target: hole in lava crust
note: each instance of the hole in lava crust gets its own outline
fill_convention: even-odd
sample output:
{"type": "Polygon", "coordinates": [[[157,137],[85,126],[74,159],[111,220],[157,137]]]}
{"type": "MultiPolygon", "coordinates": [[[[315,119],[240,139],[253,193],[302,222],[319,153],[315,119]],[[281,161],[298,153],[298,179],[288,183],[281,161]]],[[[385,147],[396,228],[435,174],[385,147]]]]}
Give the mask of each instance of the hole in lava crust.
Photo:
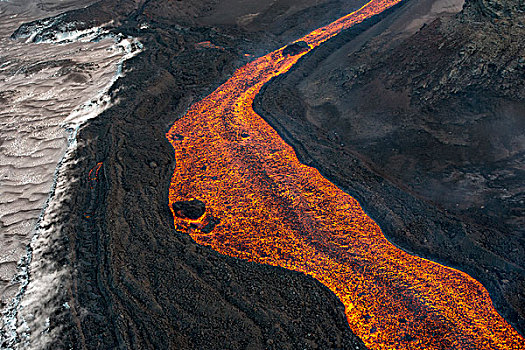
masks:
{"type": "Polygon", "coordinates": [[[283,49],[282,54],[284,56],[294,56],[299,54],[310,49],[310,46],[304,41],[299,41],[294,43],[287,46],[283,49]]]}
{"type": "Polygon", "coordinates": [[[182,201],[174,202],[172,206],[174,212],[177,217],[182,218],[193,220],[197,220],[204,215],[206,207],[204,202],[197,200],[191,200],[189,201],[182,201]]]}

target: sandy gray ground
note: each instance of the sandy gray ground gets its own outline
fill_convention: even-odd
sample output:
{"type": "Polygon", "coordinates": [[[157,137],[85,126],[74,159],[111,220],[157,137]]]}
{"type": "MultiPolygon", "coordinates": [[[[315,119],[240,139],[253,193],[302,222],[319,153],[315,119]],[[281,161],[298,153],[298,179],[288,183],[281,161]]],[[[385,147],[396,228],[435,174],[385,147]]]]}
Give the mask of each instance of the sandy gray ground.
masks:
{"type": "Polygon", "coordinates": [[[57,1],[38,4],[26,1],[15,0],[0,2],[0,105],[0,207],[0,304],[3,308],[18,289],[18,284],[11,281],[16,271],[17,263],[25,252],[52,186],[55,170],[66,149],[67,137],[66,127],[71,126],[87,115],[94,115],[99,107],[99,96],[115,76],[118,62],[123,56],[122,50],[116,46],[113,38],[107,38],[97,43],[77,42],[57,44],[49,43],[27,43],[22,40],[11,40],[10,36],[20,24],[39,18],[48,17],[72,8],[89,5],[87,1],[57,1]]]}

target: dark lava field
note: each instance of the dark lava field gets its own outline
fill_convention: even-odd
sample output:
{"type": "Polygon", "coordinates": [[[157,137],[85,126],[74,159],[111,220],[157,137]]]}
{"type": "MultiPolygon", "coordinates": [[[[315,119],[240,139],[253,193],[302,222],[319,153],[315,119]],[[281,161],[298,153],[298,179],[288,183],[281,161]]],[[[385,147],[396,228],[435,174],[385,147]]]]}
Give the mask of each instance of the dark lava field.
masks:
{"type": "MultiPolygon", "coordinates": [[[[55,339],[44,347],[59,349],[366,349],[349,328],[342,303],[328,288],[304,274],[227,257],[194,242],[187,234],[176,231],[168,204],[168,189],[175,165],[172,148],[165,136],[173,122],[250,60],[279,48],[307,33],[363,6],[363,0],[243,0],[102,0],[92,5],[67,13],[41,35],[61,30],[67,24],[79,30],[113,21],[110,31],[139,39],[145,49],[124,64],[125,75],[116,82],[110,93],[119,102],[79,130],[74,165],[69,168],[68,204],[47,229],[59,232],[43,250],[43,268],[52,271],[68,265],[69,273],[57,275],[61,283],[56,295],[44,308],[51,308],[47,330],[55,339]],[[96,179],[88,174],[101,161],[96,179]]],[[[255,100],[255,109],[292,146],[303,163],[316,167],[324,176],[358,200],[392,243],[408,252],[465,271],[486,286],[499,313],[522,334],[525,330],[525,19],[523,2],[504,0],[466,0],[465,7],[458,1],[407,0],[397,7],[344,32],[304,56],[290,72],[272,80],[255,100]]]]}

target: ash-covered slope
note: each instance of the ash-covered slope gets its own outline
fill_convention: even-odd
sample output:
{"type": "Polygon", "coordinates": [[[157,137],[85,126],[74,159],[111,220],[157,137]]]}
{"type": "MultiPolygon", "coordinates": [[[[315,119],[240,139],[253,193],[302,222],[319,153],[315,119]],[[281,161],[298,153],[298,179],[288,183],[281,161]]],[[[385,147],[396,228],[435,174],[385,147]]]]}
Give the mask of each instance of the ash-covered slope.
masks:
{"type": "Polygon", "coordinates": [[[523,2],[513,1],[470,0],[460,14],[462,1],[428,0],[412,1],[377,25],[352,29],[313,52],[292,72],[273,81],[258,98],[256,105],[260,113],[279,130],[304,161],[318,167],[326,176],[357,197],[392,241],[407,250],[464,270],[482,282],[488,289],[498,310],[522,333],[525,329],[525,249],[524,232],[525,204],[524,172],[525,156],[525,19],[523,2]]]}
{"type": "MultiPolygon", "coordinates": [[[[278,1],[263,5],[255,1],[237,9],[234,1],[175,1],[153,0],[140,3],[107,0],[50,21],[38,37],[45,39],[65,30],[83,30],[84,24],[101,25],[114,18],[114,30],[139,39],[145,45],[142,53],[125,64],[126,76],[118,81],[110,93],[118,99],[119,103],[80,129],[77,136],[78,145],[65,161],[51,206],[42,223],[40,241],[35,243],[29,290],[22,300],[23,309],[15,315],[19,333],[16,341],[5,342],[3,346],[38,348],[233,349],[360,349],[364,347],[349,329],[342,303],[325,287],[310,277],[277,268],[262,266],[226,257],[194,243],[191,238],[176,231],[168,206],[168,188],[174,165],[172,150],[164,136],[169,127],[197,99],[211,90],[248,59],[245,55],[271,50],[359,6],[359,1],[304,1],[299,5],[292,1],[278,1]],[[231,15],[230,21],[215,15],[227,10],[231,15]],[[281,28],[275,32],[271,29],[278,20],[281,28]]],[[[15,36],[24,35],[28,28],[22,27],[15,36]]]]}

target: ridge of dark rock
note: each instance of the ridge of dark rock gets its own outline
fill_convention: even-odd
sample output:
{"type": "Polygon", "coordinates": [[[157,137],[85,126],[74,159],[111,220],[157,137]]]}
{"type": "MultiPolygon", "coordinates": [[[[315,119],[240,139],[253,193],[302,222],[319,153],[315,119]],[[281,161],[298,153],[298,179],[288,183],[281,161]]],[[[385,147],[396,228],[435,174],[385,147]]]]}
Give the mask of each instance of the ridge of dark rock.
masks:
{"type": "Polygon", "coordinates": [[[471,7],[477,12],[481,15],[488,17],[495,18],[515,17],[516,16],[523,15],[525,12],[525,3],[521,0],[466,0],[466,8],[471,7]]]}

